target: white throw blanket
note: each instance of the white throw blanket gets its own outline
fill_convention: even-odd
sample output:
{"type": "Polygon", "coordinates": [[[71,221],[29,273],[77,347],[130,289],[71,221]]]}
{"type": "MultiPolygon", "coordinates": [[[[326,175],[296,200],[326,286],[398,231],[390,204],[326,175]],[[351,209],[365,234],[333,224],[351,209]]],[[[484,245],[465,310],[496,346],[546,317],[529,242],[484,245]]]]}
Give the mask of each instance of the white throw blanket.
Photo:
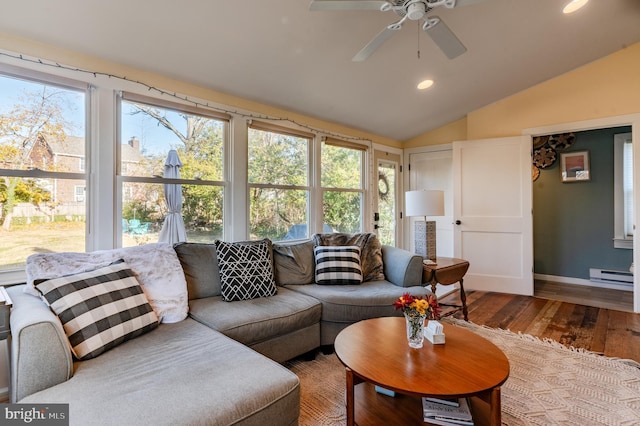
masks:
{"type": "Polygon", "coordinates": [[[163,323],[171,323],[178,322],[186,318],[188,311],[188,298],[186,282],[180,262],[172,246],[167,243],[156,243],[119,249],[97,251],[86,253],[71,253],[73,252],[35,254],[28,257],[26,266],[27,284],[24,291],[40,298],[39,292],[34,288],[34,281],[59,277],[92,270],[106,266],[118,259],[122,259],[128,264],[140,283],[152,307],[163,323]]]}

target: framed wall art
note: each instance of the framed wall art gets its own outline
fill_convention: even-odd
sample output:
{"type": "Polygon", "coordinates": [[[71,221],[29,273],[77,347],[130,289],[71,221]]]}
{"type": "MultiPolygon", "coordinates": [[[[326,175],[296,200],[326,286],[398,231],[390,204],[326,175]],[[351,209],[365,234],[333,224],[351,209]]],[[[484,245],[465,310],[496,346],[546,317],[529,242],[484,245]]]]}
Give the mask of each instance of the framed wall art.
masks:
{"type": "Polygon", "coordinates": [[[574,182],[589,181],[591,178],[589,156],[589,151],[585,150],[585,151],[566,152],[560,154],[560,161],[562,182],[574,182]]]}

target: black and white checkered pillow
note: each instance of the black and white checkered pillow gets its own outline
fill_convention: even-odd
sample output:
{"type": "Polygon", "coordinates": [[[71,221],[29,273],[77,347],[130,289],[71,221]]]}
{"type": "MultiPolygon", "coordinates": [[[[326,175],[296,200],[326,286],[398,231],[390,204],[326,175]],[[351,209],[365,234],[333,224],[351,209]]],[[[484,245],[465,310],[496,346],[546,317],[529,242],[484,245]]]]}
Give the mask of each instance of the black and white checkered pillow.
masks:
{"type": "Polygon", "coordinates": [[[363,277],[360,262],[360,248],[357,246],[317,246],[314,248],[316,267],[316,278],[315,280],[317,284],[361,284],[363,277]]]}
{"type": "Polygon", "coordinates": [[[43,281],[35,284],[36,288],[59,318],[70,343],[73,354],[80,360],[93,358],[125,341],[146,333],[158,326],[158,319],[130,268],[122,259],[104,267],[91,271],[43,281]]]}
{"type": "Polygon", "coordinates": [[[277,294],[272,257],[272,246],[270,240],[266,239],[259,241],[236,242],[230,243],[216,240],[216,253],[220,275],[221,294],[224,301],[238,301],[271,296],[277,294]]]}

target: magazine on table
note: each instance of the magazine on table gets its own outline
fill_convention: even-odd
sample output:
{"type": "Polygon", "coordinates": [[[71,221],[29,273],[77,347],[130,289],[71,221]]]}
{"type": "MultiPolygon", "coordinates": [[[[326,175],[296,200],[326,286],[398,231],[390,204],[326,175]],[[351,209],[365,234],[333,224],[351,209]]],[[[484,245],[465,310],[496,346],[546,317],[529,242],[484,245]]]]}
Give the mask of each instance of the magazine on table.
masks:
{"type": "Polygon", "coordinates": [[[440,425],[454,425],[471,426],[474,424],[468,402],[466,398],[462,398],[458,399],[458,406],[454,406],[448,400],[447,403],[436,402],[430,398],[422,397],[423,409],[423,413],[424,421],[440,425]]]}

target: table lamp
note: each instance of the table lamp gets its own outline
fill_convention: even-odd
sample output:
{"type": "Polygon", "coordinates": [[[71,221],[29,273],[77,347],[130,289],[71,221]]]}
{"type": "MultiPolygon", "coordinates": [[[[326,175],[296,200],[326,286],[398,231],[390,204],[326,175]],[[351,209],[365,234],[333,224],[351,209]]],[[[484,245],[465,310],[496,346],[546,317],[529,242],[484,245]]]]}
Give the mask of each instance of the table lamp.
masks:
{"type": "Polygon", "coordinates": [[[423,216],[425,221],[415,221],[415,253],[429,260],[436,261],[436,221],[427,221],[427,216],[444,216],[444,191],[440,190],[415,190],[405,192],[405,213],[407,217],[416,216],[423,216]]]}

